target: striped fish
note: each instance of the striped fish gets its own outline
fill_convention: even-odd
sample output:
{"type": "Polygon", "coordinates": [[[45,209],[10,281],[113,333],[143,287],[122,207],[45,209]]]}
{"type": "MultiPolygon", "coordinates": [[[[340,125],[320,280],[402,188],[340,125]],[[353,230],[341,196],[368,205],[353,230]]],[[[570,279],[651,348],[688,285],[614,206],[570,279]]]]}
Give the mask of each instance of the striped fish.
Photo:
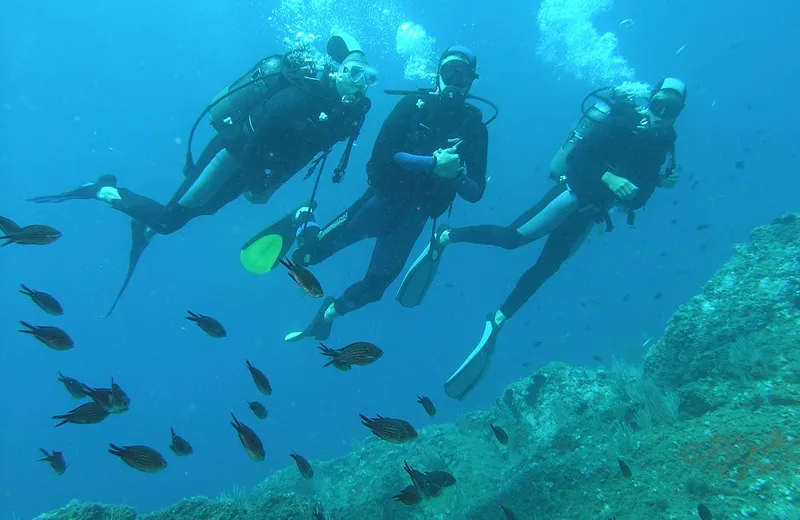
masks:
{"type": "Polygon", "coordinates": [[[239,421],[232,412],[231,414],[234,421],[230,423],[237,431],[240,441],[248,455],[252,459],[256,461],[263,461],[265,458],[265,451],[262,442],[255,432],[249,427],[239,421]]]}
{"type": "Polygon", "coordinates": [[[368,342],[356,342],[339,349],[332,349],[320,343],[321,354],[331,358],[324,366],[325,367],[332,365],[338,369],[344,371],[350,370],[352,365],[363,366],[373,363],[382,357],[383,352],[380,348],[373,344],[368,342]]]}
{"type": "Polygon", "coordinates": [[[167,467],[167,463],[161,454],[154,449],[147,446],[140,445],[130,446],[119,446],[109,443],[110,448],[108,452],[118,457],[129,466],[140,471],[151,473],[159,472],[167,467]]]}
{"type": "Polygon", "coordinates": [[[110,414],[94,401],[90,401],[72,410],[65,414],[53,416],[51,418],[62,420],[55,426],[58,427],[68,423],[77,424],[96,424],[101,422],[110,414]]]}
{"type": "Polygon", "coordinates": [[[7,240],[0,247],[4,247],[13,243],[24,245],[47,245],[52,243],[59,239],[62,235],[59,231],[49,226],[41,225],[29,225],[16,230],[11,227],[11,230],[5,230],[3,236],[0,236],[0,240],[7,240]]]}
{"type": "Polygon", "coordinates": [[[383,417],[377,414],[375,418],[371,419],[360,413],[361,423],[369,428],[373,434],[384,440],[397,444],[405,443],[414,439],[419,435],[411,424],[403,420],[383,417]]]}
{"type": "Polygon", "coordinates": [[[314,275],[307,269],[301,266],[297,265],[286,259],[281,259],[280,263],[286,267],[289,271],[289,275],[303,290],[307,294],[315,298],[319,298],[323,297],[323,290],[320,283],[314,275]]]}
{"type": "Polygon", "coordinates": [[[50,326],[36,326],[20,320],[21,324],[29,330],[18,330],[20,333],[32,335],[38,340],[54,350],[63,351],[68,350],[74,347],[74,342],[66,332],[58,327],[50,326]]]}

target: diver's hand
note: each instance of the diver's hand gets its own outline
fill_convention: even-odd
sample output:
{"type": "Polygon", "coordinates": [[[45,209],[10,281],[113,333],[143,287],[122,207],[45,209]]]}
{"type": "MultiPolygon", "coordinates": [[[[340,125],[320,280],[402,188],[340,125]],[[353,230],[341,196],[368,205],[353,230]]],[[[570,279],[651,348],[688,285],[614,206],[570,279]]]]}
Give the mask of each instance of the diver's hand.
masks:
{"type": "Polygon", "coordinates": [[[627,200],[634,198],[639,188],[636,186],[626,178],[618,176],[612,173],[607,171],[601,178],[604,184],[620,199],[627,200]]]}
{"type": "Polygon", "coordinates": [[[458,139],[454,145],[449,148],[436,150],[433,154],[436,160],[436,164],[434,168],[434,174],[440,177],[451,179],[456,177],[462,174],[464,170],[461,160],[457,152],[458,147],[462,141],[458,139]]]}
{"type": "Polygon", "coordinates": [[[668,189],[674,188],[680,180],[680,174],[676,173],[671,173],[671,174],[661,179],[659,183],[660,187],[668,189]]]}

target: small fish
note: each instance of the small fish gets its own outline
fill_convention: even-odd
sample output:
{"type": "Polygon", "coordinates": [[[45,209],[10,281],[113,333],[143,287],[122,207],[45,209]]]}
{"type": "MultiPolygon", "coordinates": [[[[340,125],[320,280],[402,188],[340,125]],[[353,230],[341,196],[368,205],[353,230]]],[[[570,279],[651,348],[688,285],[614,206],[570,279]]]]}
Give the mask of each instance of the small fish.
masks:
{"type": "Polygon", "coordinates": [[[71,377],[65,376],[60,372],[58,372],[58,381],[62,383],[71,396],[77,399],[81,399],[87,396],[86,392],[84,390],[85,385],[78,380],[71,377]]]}
{"type": "Polygon", "coordinates": [[[248,402],[249,408],[253,411],[254,415],[259,419],[266,419],[268,415],[268,411],[266,407],[261,403],[257,401],[248,402]]]}
{"type": "Polygon", "coordinates": [[[382,439],[392,443],[399,444],[404,443],[417,438],[418,434],[412,425],[404,420],[389,418],[385,418],[378,414],[372,420],[360,413],[361,423],[371,429],[372,433],[382,439]]]}
{"type": "Polygon", "coordinates": [[[490,426],[494,434],[497,439],[502,445],[506,445],[509,439],[508,435],[503,428],[490,423],[490,426]]]}
{"type": "Polygon", "coordinates": [[[176,455],[181,456],[187,456],[193,454],[193,448],[190,443],[180,436],[176,434],[175,430],[171,426],[170,430],[171,434],[171,443],[169,447],[176,455]]]}
{"type": "Polygon", "coordinates": [[[603,360],[601,356],[597,355],[593,356],[592,355],[592,360],[596,361],[597,362],[602,362],[603,360]]]}
{"type": "Polygon", "coordinates": [[[624,295],[620,299],[623,303],[628,301],[630,297],[629,293],[624,295]]]}
{"type": "Polygon", "coordinates": [[[52,416],[53,419],[62,419],[56,426],[56,428],[68,423],[77,424],[96,424],[101,422],[110,414],[95,402],[91,401],[83,404],[65,414],[52,416]]]}
{"type": "Polygon", "coordinates": [[[501,505],[501,508],[505,514],[507,520],[518,520],[518,518],[514,512],[510,509],[503,505],[501,505]]]}
{"type": "Polygon", "coordinates": [[[682,45],[681,47],[676,50],[675,54],[676,56],[680,54],[686,47],[688,45],[682,45]]]}
{"type": "Polygon", "coordinates": [[[697,510],[698,514],[701,520],[712,520],[713,516],[709,508],[702,503],[697,505],[697,510]]]}
{"type": "Polygon", "coordinates": [[[130,404],[130,398],[118,384],[111,378],[111,388],[93,388],[83,384],[83,391],[107,412],[120,414],[128,411],[130,404]]]}
{"type": "Polygon", "coordinates": [[[699,181],[695,181],[690,185],[690,189],[693,190],[699,185],[699,181]]]}
{"type": "Polygon", "coordinates": [[[619,27],[623,28],[626,27],[632,26],[635,23],[634,20],[630,19],[623,19],[623,20],[619,22],[619,27]]]}
{"type": "Polygon", "coordinates": [[[632,476],[632,472],[628,465],[620,459],[618,459],[618,463],[622,474],[624,477],[629,478],[632,476]]]}
{"type": "Polygon", "coordinates": [[[432,417],[436,415],[437,411],[434,404],[429,397],[422,396],[418,396],[417,402],[422,405],[428,415],[432,417]]]}
{"type": "Polygon", "coordinates": [[[710,228],[710,225],[708,224],[700,224],[695,227],[696,230],[701,231],[706,230],[710,228]]]}
{"type": "Polygon", "coordinates": [[[658,300],[662,298],[663,297],[663,293],[659,292],[654,295],[654,299],[658,300]]]}
{"type": "Polygon", "coordinates": [[[247,359],[246,361],[246,365],[249,370],[257,388],[262,394],[267,395],[272,395],[272,388],[270,383],[268,379],[264,373],[260,370],[252,365],[247,359]]]}
{"type": "Polygon", "coordinates": [[[250,458],[255,461],[263,461],[265,458],[265,452],[262,442],[255,432],[249,427],[239,421],[232,412],[231,414],[233,421],[231,424],[236,430],[241,443],[250,458]]]}
{"type": "Polygon", "coordinates": [[[674,199],[676,200],[673,200],[672,204],[673,206],[677,206],[679,204],[679,200],[678,199],[674,199]]]}
{"type": "Polygon", "coordinates": [[[290,455],[294,460],[300,473],[306,480],[310,480],[314,476],[314,471],[311,465],[307,459],[301,455],[297,454],[296,452],[292,452],[290,455]]]}
{"type": "Polygon", "coordinates": [[[442,491],[441,486],[437,485],[428,478],[426,474],[413,468],[404,460],[404,469],[409,476],[413,484],[421,495],[427,497],[435,497],[440,495],[442,491]]]}
{"type": "Polygon", "coordinates": [[[30,297],[33,302],[41,309],[45,312],[52,315],[57,316],[63,315],[63,309],[60,303],[50,294],[30,289],[23,284],[22,283],[20,293],[24,294],[30,297]]]}
{"type": "Polygon", "coordinates": [[[0,248],[15,243],[22,245],[47,245],[52,243],[59,239],[62,235],[59,231],[49,226],[43,225],[31,225],[20,228],[17,224],[10,220],[0,216],[2,220],[2,231],[4,235],[0,236],[0,240],[7,240],[0,248]]]}
{"type": "Polygon", "coordinates": [[[38,461],[45,461],[49,463],[54,472],[58,475],[62,475],[65,471],[67,467],[63,454],[63,452],[55,451],[49,453],[44,449],[40,448],[40,451],[44,454],[43,458],[38,459],[38,461]]]}
{"type": "Polygon", "coordinates": [[[340,370],[345,371],[350,370],[351,365],[365,366],[375,362],[382,357],[383,352],[380,348],[373,344],[368,342],[355,342],[340,349],[332,349],[320,343],[321,354],[331,358],[323,367],[333,365],[340,370]]]}
{"type": "Polygon", "coordinates": [[[54,350],[61,351],[65,351],[74,348],[74,342],[66,332],[58,327],[48,326],[37,326],[29,324],[23,321],[19,323],[30,330],[18,330],[20,333],[33,335],[38,340],[54,350]]]}
{"type": "Polygon", "coordinates": [[[746,164],[744,160],[740,160],[735,162],[735,168],[739,170],[744,170],[746,164]]]}
{"type": "Polygon", "coordinates": [[[428,481],[437,486],[443,488],[450,487],[456,484],[456,480],[454,476],[448,472],[439,470],[439,471],[424,472],[426,477],[427,477],[428,481]]]}
{"type": "Polygon", "coordinates": [[[326,520],[324,515],[324,511],[319,507],[315,506],[312,512],[313,519],[316,520],[326,520]]]}
{"type": "Polygon", "coordinates": [[[393,496],[393,500],[397,502],[401,502],[407,505],[414,505],[419,504],[422,500],[422,496],[414,485],[410,485],[405,488],[399,493],[393,496]]]}
{"type": "Polygon", "coordinates": [[[281,259],[280,263],[286,267],[289,271],[288,275],[307,294],[315,298],[319,298],[323,297],[323,290],[320,283],[314,275],[307,269],[301,266],[294,264],[289,260],[281,259]]]}
{"type": "Polygon", "coordinates": [[[672,225],[676,225],[678,222],[678,220],[676,219],[671,219],[670,224],[672,225]]]}
{"type": "Polygon", "coordinates": [[[159,452],[154,449],[147,446],[140,445],[128,446],[119,446],[109,443],[110,448],[108,452],[120,458],[124,463],[133,468],[143,472],[152,473],[159,472],[167,467],[167,462],[159,452]]]}
{"type": "Polygon", "coordinates": [[[187,310],[188,315],[186,319],[195,323],[205,332],[209,335],[215,338],[223,338],[227,336],[227,333],[223,325],[217,320],[211,317],[200,314],[197,314],[187,310]]]}
{"type": "Polygon", "coordinates": [[[532,346],[534,348],[540,347],[543,343],[542,341],[538,340],[534,342],[532,346]]]}

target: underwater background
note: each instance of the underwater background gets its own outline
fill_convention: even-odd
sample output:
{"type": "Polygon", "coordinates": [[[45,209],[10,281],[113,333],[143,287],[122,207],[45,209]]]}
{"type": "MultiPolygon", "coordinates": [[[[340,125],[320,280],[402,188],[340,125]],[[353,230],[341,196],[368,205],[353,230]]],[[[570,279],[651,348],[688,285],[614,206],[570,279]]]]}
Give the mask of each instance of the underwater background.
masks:
{"type": "MultiPolygon", "coordinates": [[[[798,277],[800,224],[788,217],[757,232],[757,244],[734,255],[733,244],[748,242],[753,229],[798,208],[797,96],[800,5],[788,2],[653,0],[545,0],[541,2],[410,1],[140,2],[11,2],[0,19],[5,81],[0,84],[0,213],[22,223],[51,223],[65,236],[48,248],[8,247],[0,252],[0,386],[0,518],[29,518],[72,501],[125,504],[144,514],[197,495],[228,498],[163,518],[224,518],[309,518],[308,503],[319,503],[340,518],[501,518],[501,501],[523,518],[690,518],[698,501],[708,505],[718,518],[797,518],[798,475],[798,277]],[[689,103],[677,125],[682,181],[672,192],[659,191],[631,228],[617,214],[615,231],[593,237],[506,327],[486,380],[462,403],[446,398],[441,385],[479,339],[485,314],[497,307],[538,254],[542,243],[510,251],[462,246],[446,260],[424,306],[402,309],[393,298],[399,279],[380,301],[339,322],[330,342],[372,341],[386,352],[378,364],[346,373],[323,368],[315,343],[284,344],[282,335],[305,323],[317,306],[284,275],[253,276],[241,267],[237,252],[249,237],[308,197],[313,182],[297,176],[262,207],[238,199],[211,218],[200,218],[172,236],[156,238],[113,316],[102,319],[126,272],[130,219],[95,202],[36,206],[23,200],[114,173],[125,186],[164,202],[181,179],[186,137],[195,118],[214,95],[264,56],[285,50],[284,39],[326,38],[334,28],[356,35],[381,74],[370,95],[373,105],[342,185],[323,177],[318,215],[325,221],[346,207],[366,187],[364,168],[380,125],[398,98],[383,94],[382,89],[427,87],[438,54],[451,44],[466,44],[477,53],[480,78],[472,92],[497,102],[501,116],[490,127],[489,182],[485,197],[476,206],[457,201],[449,224],[508,223],[549,188],[548,162],[580,117],[580,100],[594,88],[626,80],[653,84],[666,75],[685,79],[689,103]],[[51,417],[77,405],[55,379],[59,371],[99,387],[112,377],[132,396],[131,410],[97,425],[54,428],[51,417]],[[460,481],[443,501],[418,511],[390,500],[403,487],[403,458],[427,467],[446,466],[460,481]],[[420,443],[402,449],[370,439],[357,414],[403,417],[420,429],[420,443]],[[169,469],[153,475],[133,471],[105,452],[108,444],[147,444],[168,455],[169,469]],[[641,372],[661,389],[652,395],[680,397],[680,414],[643,428],[633,415],[647,403],[641,372]],[[66,328],[77,342],[74,351],[54,352],[17,333],[18,320],[66,328]],[[273,385],[268,420],[256,423],[245,402],[257,398],[244,359],[264,369],[273,385]],[[268,455],[262,464],[248,460],[229,424],[230,411],[259,431],[268,455]],[[62,318],[47,318],[18,292],[20,283],[57,295],[66,310],[62,318]],[[229,332],[224,340],[209,338],[183,319],[186,308],[220,318],[229,332]],[[316,489],[302,482],[289,455],[294,449],[313,462],[320,478],[316,489]],[[69,468],[59,477],[37,459],[41,448],[63,451],[69,468]],[[179,459],[169,453],[170,426],[193,443],[195,455],[179,459]],[[507,446],[491,444],[489,421],[503,423],[512,439],[507,446]],[[621,480],[615,457],[625,456],[639,481],[621,480]],[[415,400],[418,394],[432,397],[439,414],[429,419],[415,400]],[[552,403],[563,403],[571,412],[548,422],[544,418],[552,403]],[[758,358],[730,358],[740,350],[760,353],[758,358]]],[[[364,241],[314,269],[329,294],[337,294],[364,274],[372,244],[364,241]]],[[[56,518],[132,518],[129,512],[74,507],[56,518]]],[[[211,134],[203,123],[194,152],[211,134]]]]}

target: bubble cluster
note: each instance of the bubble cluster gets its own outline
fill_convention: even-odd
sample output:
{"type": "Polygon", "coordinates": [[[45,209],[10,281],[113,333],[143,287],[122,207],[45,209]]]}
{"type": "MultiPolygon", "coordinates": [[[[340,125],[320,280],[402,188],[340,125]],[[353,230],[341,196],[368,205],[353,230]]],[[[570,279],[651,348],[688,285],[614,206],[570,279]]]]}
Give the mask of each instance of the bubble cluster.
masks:
{"type": "Polygon", "coordinates": [[[592,22],[594,15],[613,8],[613,0],[543,0],[538,13],[538,24],[541,37],[536,53],[547,63],[552,63],[559,72],[571,75],[577,79],[586,81],[595,86],[614,84],[633,79],[635,74],[633,69],[623,57],[619,55],[617,37],[611,32],[600,34],[592,22]]]}
{"type": "Polygon", "coordinates": [[[355,37],[370,57],[376,62],[398,53],[405,61],[405,78],[410,79],[432,78],[434,74],[436,54],[434,48],[435,40],[418,24],[407,21],[404,7],[399,0],[282,0],[281,4],[268,19],[286,48],[292,48],[298,45],[313,45],[324,50],[325,43],[330,35],[343,32],[355,37]]]}

